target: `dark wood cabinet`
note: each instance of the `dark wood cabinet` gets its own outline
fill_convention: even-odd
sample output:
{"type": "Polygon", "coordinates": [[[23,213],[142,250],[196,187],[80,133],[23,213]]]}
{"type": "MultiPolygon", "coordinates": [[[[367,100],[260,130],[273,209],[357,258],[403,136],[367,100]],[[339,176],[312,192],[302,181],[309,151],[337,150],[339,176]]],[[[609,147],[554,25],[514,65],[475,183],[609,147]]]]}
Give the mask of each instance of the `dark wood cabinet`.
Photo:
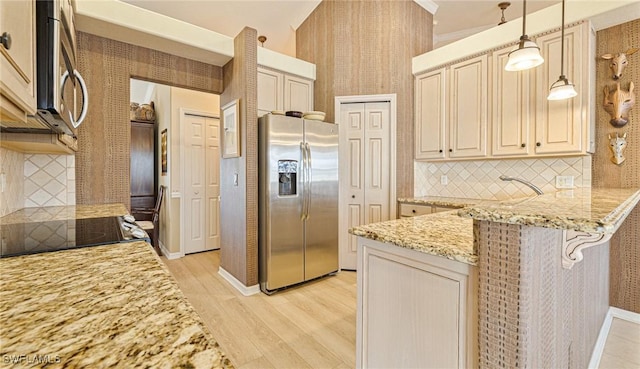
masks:
{"type": "Polygon", "coordinates": [[[146,212],[144,213],[135,211],[141,208],[152,209],[155,204],[156,195],[157,167],[157,159],[155,146],[156,138],[156,124],[152,121],[137,121],[131,120],[130,167],[130,190],[131,214],[138,220],[151,220],[151,215],[146,212]]]}

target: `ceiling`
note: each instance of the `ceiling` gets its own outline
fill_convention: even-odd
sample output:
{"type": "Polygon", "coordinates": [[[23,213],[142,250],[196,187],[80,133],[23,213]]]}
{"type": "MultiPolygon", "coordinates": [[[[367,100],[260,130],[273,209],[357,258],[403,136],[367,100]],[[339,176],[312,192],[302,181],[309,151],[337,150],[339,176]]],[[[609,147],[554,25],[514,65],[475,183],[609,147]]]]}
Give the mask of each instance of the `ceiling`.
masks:
{"type": "MultiPolygon", "coordinates": [[[[321,1],[315,0],[160,0],[121,0],[127,3],[214,31],[233,38],[246,26],[256,29],[259,35],[264,35],[268,38],[264,46],[272,50],[295,57],[295,31],[321,1]]],[[[471,0],[464,1],[452,0],[414,0],[426,9],[435,9],[434,22],[434,48],[438,47],[494,26],[500,21],[501,12],[497,4],[501,1],[471,0]]],[[[505,10],[505,17],[508,22],[522,16],[522,1],[512,1],[510,6],[505,10]]],[[[527,4],[527,14],[560,2],[562,0],[529,0],[527,4]]]]}

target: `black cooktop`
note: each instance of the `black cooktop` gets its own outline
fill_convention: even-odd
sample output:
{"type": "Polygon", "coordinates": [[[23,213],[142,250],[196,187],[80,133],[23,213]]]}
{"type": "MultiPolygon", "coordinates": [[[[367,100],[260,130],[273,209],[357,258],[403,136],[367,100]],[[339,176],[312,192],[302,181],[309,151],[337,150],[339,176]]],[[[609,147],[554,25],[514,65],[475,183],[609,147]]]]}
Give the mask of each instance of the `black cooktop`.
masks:
{"type": "Polygon", "coordinates": [[[61,220],[12,224],[4,224],[0,226],[0,257],[6,257],[47,252],[116,243],[127,241],[120,224],[119,217],[96,218],[61,220]]]}

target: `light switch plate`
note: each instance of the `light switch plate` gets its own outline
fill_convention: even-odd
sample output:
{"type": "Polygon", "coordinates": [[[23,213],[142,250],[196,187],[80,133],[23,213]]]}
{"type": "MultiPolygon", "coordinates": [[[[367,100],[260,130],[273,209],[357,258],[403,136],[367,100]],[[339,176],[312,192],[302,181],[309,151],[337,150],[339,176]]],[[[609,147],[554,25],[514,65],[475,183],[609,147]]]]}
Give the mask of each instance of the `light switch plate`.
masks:
{"type": "Polygon", "coordinates": [[[441,178],[441,184],[443,185],[447,185],[448,183],[448,177],[446,175],[442,175],[441,178]]]}
{"type": "Polygon", "coordinates": [[[575,188],[574,187],[574,177],[572,176],[556,176],[556,183],[555,187],[559,189],[575,188]]]}

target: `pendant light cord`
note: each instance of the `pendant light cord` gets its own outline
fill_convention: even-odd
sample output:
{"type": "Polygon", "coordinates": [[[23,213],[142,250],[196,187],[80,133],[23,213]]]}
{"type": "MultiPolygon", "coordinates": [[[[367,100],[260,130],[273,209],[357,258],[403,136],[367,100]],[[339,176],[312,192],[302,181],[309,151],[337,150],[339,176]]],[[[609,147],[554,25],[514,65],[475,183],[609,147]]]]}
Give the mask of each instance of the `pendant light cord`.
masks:
{"type": "Polygon", "coordinates": [[[562,0],[562,19],[561,40],[561,78],[564,78],[566,81],[566,78],[564,74],[564,42],[565,22],[565,0],[562,0]]]}
{"type": "Polygon", "coordinates": [[[521,44],[524,44],[524,39],[526,39],[527,38],[526,33],[526,0],[524,0],[523,3],[523,24],[522,29],[521,44]]]}

